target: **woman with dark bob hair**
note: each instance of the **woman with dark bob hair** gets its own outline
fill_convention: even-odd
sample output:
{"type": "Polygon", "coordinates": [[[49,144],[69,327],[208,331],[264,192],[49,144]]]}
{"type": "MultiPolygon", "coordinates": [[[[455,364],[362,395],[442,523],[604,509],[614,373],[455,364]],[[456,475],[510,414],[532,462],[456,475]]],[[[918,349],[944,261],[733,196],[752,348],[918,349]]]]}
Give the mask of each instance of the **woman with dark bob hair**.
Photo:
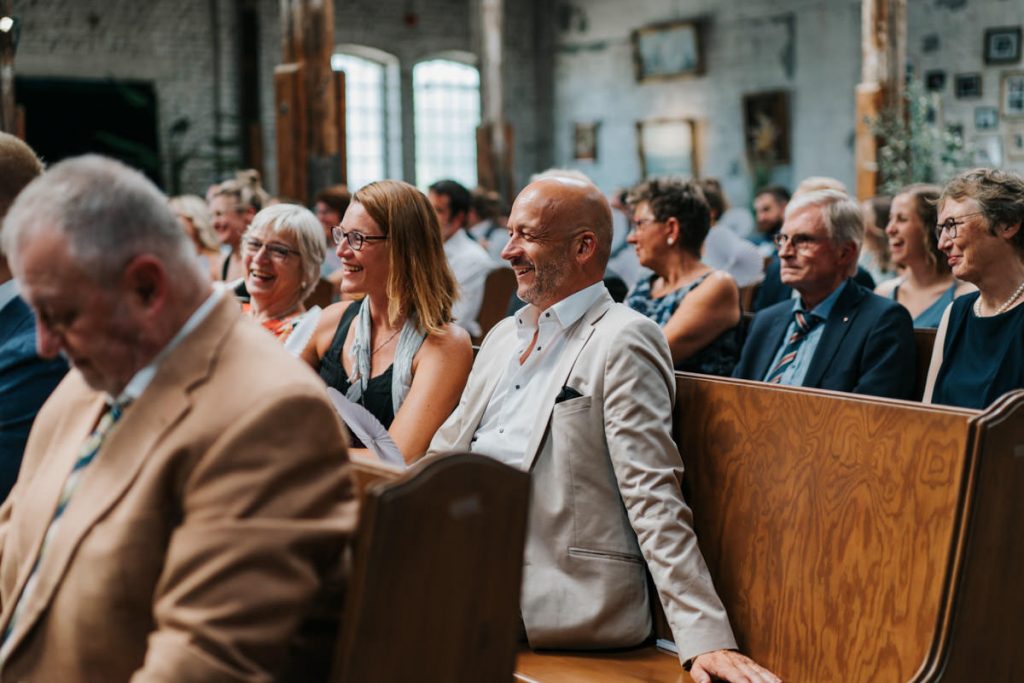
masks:
{"type": "Polygon", "coordinates": [[[474,358],[468,333],[451,322],[457,284],[447,265],[436,215],[427,198],[418,189],[401,181],[387,180],[368,184],[356,193],[333,235],[343,270],[341,293],[361,300],[340,302],[325,309],[304,357],[328,384],[366,408],[382,423],[408,463],[422,456],[434,434],[459,401],[474,358]]]}
{"type": "Polygon", "coordinates": [[[937,327],[945,310],[956,297],[975,289],[972,285],[955,280],[945,255],[938,247],[938,238],[933,229],[937,222],[937,204],[941,191],[941,187],[917,183],[905,188],[893,198],[890,209],[890,219],[884,231],[888,237],[891,261],[894,265],[903,269],[903,276],[884,282],[876,288],[876,293],[896,301],[909,310],[916,328],[937,327]]]}
{"type": "Polygon", "coordinates": [[[633,228],[626,240],[634,246],[641,265],[654,271],[654,275],[638,284],[625,303],[660,325],[667,340],[676,369],[725,376],[730,375],[739,358],[741,343],[738,324],[741,316],[738,285],[728,273],[713,269],[701,261],[701,248],[710,228],[710,210],[701,188],[692,181],[669,177],[652,179],[637,186],[627,198],[633,212],[633,228]]]}
{"type": "Polygon", "coordinates": [[[1024,386],[1024,254],[1024,178],[1014,173],[988,169],[976,169],[957,176],[945,187],[939,200],[938,224],[935,228],[939,247],[946,256],[954,277],[975,284],[979,290],[956,299],[943,317],[937,333],[924,400],[936,403],[983,409],[1005,392],[1024,386]]]}

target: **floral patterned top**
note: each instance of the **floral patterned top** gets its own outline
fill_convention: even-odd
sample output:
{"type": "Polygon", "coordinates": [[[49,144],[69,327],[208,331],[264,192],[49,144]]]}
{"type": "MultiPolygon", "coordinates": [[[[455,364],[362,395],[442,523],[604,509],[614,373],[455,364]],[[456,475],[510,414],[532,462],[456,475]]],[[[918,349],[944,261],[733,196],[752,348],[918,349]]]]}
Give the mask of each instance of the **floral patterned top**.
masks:
{"type": "MultiPolygon", "coordinates": [[[[706,347],[676,364],[675,370],[723,376],[730,376],[734,367],[738,361],[742,345],[741,324],[721,334],[706,347]]],[[[636,287],[626,300],[627,305],[651,319],[663,327],[674,313],[686,295],[701,284],[710,273],[708,273],[689,284],[658,298],[652,298],[651,287],[658,275],[653,275],[648,279],[638,282],[636,287]]]]}
{"type": "MultiPolygon", "coordinates": [[[[302,321],[302,316],[307,312],[303,311],[296,311],[280,318],[272,318],[269,320],[264,320],[261,324],[265,330],[276,337],[278,341],[284,344],[302,321]]],[[[251,317],[255,317],[252,311],[252,304],[242,304],[242,312],[251,317]]]]}

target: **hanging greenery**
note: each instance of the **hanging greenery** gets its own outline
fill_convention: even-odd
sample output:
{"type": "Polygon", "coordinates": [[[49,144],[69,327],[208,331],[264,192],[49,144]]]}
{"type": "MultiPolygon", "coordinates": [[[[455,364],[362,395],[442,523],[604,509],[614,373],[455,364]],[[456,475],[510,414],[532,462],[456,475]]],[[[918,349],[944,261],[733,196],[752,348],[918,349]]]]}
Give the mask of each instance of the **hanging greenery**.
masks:
{"type": "Polygon", "coordinates": [[[883,108],[877,118],[869,120],[870,129],[879,139],[877,158],[880,194],[895,194],[900,189],[914,183],[945,183],[959,171],[969,167],[973,152],[967,149],[960,128],[951,126],[944,126],[939,123],[937,94],[927,93],[920,79],[910,78],[904,94],[904,108],[892,107],[883,108]]]}

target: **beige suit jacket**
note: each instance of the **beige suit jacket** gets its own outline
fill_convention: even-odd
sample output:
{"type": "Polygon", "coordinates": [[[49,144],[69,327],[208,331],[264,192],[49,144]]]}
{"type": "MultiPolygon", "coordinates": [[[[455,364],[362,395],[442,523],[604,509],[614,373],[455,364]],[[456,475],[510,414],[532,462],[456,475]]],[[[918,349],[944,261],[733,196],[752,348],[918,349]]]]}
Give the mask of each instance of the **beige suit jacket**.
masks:
{"type": "MultiPolygon", "coordinates": [[[[691,513],[681,494],[682,462],[671,435],[674,378],[667,344],[658,325],[623,305],[615,304],[606,292],[569,331],[562,358],[543,395],[536,398],[545,407],[525,451],[524,467],[530,469],[532,484],[522,595],[522,615],[530,645],[536,648],[603,648],[636,645],[648,637],[652,629],[644,568],[649,566],[683,661],[703,652],[735,646],[734,638],[692,531],[691,513]],[[555,403],[564,385],[572,388],[581,396],[555,403]]],[[[471,441],[517,339],[512,319],[505,319],[487,336],[477,357],[460,405],[434,438],[430,450],[471,450],[471,441]]]]}
{"type": "MultiPolygon", "coordinates": [[[[291,639],[328,575],[338,576],[339,557],[355,525],[342,431],[317,377],[253,322],[241,319],[236,303],[227,298],[165,359],[143,396],[129,406],[80,480],[40,566],[37,584],[12,634],[13,648],[0,669],[2,681],[76,682],[268,681],[284,666],[291,639]]],[[[0,512],[0,633],[6,631],[16,599],[30,574],[61,489],[80,447],[105,408],[103,396],[87,387],[78,371],[72,371],[40,412],[29,440],[19,481],[0,512]]]]}

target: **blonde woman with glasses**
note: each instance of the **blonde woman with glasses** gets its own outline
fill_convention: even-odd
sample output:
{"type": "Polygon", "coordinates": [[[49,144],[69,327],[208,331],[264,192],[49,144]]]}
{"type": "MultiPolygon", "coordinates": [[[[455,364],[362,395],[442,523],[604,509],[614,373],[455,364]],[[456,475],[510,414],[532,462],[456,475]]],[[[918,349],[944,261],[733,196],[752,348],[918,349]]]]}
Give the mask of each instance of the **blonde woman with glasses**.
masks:
{"type": "MultiPolygon", "coordinates": [[[[408,463],[418,459],[426,450],[435,432],[458,403],[474,358],[468,333],[452,322],[452,305],[456,295],[456,282],[446,262],[438,219],[426,196],[405,182],[386,180],[369,184],[357,192],[333,234],[343,273],[340,292],[347,297],[363,297],[358,301],[343,301],[325,309],[303,356],[326,383],[369,411],[386,429],[408,463]]],[[[368,451],[355,449],[353,453],[366,455],[368,451]]]]}

